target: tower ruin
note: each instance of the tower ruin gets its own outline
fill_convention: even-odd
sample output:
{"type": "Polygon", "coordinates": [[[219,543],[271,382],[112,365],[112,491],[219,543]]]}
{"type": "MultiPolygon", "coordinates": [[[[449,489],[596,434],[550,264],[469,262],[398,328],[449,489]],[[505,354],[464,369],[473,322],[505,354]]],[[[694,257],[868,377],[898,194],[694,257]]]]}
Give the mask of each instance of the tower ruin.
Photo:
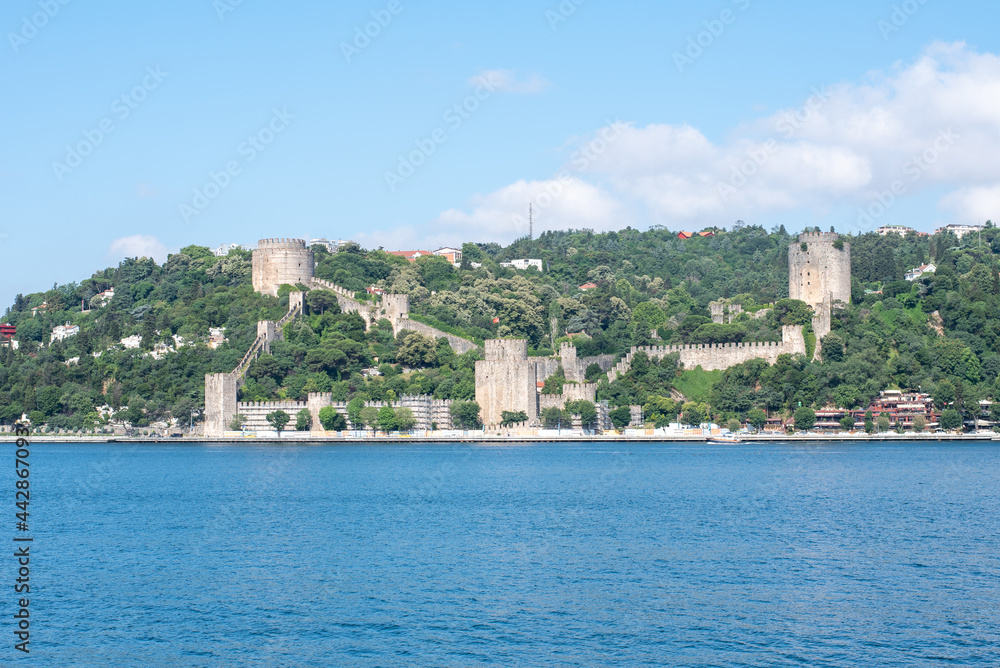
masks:
{"type": "Polygon", "coordinates": [[[850,303],[851,295],[851,246],[834,233],[811,232],[800,234],[797,242],[789,245],[789,298],[804,301],[814,309],[813,329],[818,341],[831,331],[831,311],[835,302],[850,303]]]}
{"type": "Polygon", "coordinates": [[[308,285],[314,279],[315,260],[313,251],[307,247],[306,242],[300,239],[261,239],[252,254],[252,281],[255,292],[276,296],[280,286],[284,284],[295,285],[300,283],[308,285]]]}

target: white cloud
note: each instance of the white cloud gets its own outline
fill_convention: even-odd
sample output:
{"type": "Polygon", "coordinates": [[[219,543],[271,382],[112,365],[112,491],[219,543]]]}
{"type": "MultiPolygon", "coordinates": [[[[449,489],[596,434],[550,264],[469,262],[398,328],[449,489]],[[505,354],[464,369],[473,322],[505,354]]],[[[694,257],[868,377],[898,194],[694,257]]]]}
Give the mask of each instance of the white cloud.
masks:
{"type": "Polygon", "coordinates": [[[161,263],[166,261],[167,255],[167,248],[155,236],[147,235],[134,235],[117,239],[111,243],[108,253],[109,257],[115,259],[123,259],[127,257],[150,257],[161,263]]]}
{"type": "Polygon", "coordinates": [[[547,89],[552,84],[540,74],[534,73],[523,80],[519,80],[514,72],[510,70],[497,69],[484,71],[469,79],[469,85],[478,86],[485,83],[494,88],[499,92],[515,94],[538,94],[547,89]]]}
{"type": "MultiPolygon", "coordinates": [[[[590,157],[581,163],[579,151],[567,161],[567,173],[573,175],[564,191],[539,217],[547,228],[567,227],[618,228],[635,221],[679,227],[730,223],[737,219],[800,210],[806,225],[812,212],[824,212],[846,204],[862,210],[895,185],[907,197],[932,188],[952,190],[938,202],[961,223],[1000,218],[1000,71],[1000,56],[972,51],[964,43],[934,43],[911,64],[898,63],[886,71],[872,72],[861,83],[841,83],[817,89],[802,105],[753,120],[737,128],[726,141],[713,142],[691,125],[652,124],[642,127],[624,123],[611,141],[601,141],[604,129],[574,146],[590,157]]],[[[510,222],[546,184],[566,180],[559,178],[531,183],[520,181],[488,194],[475,196],[464,210],[446,210],[437,222],[506,241],[524,232],[510,222]]],[[[498,71],[483,75],[504,76],[507,87],[518,88],[509,72],[498,71]]]]}
{"type": "Polygon", "coordinates": [[[952,212],[956,220],[973,223],[982,223],[988,220],[992,220],[996,223],[1000,222],[1000,185],[989,187],[977,187],[967,188],[952,192],[943,198],[940,203],[941,208],[952,212]]]}

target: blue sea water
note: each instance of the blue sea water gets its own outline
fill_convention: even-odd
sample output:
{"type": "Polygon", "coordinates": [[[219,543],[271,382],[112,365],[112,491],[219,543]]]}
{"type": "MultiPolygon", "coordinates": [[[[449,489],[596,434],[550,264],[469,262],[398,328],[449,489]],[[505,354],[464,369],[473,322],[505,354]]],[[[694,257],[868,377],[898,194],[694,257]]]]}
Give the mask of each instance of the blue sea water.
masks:
{"type": "MultiPolygon", "coordinates": [[[[0,660],[3,665],[75,666],[1000,666],[1000,447],[980,444],[772,445],[591,444],[518,446],[161,446],[36,444],[31,453],[31,656],[13,651],[14,560],[2,558],[0,660]]],[[[13,545],[13,448],[8,448],[0,479],[9,519],[0,539],[13,545]]]]}

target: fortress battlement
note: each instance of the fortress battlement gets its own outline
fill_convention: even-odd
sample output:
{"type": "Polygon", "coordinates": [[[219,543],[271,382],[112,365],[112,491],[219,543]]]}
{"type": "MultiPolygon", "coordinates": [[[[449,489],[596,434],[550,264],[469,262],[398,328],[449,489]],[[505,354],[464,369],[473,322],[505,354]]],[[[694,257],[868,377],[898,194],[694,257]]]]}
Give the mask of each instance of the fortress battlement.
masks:
{"type": "Polygon", "coordinates": [[[301,239],[285,238],[273,238],[269,239],[262,239],[258,241],[258,249],[280,249],[303,250],[307,250],[306,241],[301,239]]]}
{"type": "Polygon", "coordinates": [[[812,242],[816,243],[829,242],[831,243],[840,238],[840,234],[829,232],[805,232],[798,235],[799,242],[812,242]]]}

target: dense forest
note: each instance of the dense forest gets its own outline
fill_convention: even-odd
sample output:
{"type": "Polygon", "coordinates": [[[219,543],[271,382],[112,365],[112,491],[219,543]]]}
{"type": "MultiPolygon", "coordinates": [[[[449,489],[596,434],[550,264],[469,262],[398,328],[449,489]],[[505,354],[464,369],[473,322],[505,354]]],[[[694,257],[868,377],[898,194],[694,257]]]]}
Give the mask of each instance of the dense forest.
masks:
{"type": "MultiPolygon", "coordinates": [[[[581,356],[624,353],[633,345],[779,340],[781,326],[798,307],[788,297],[787,248],[794,238],[782,228],[769,231],[737,222],[734,228],[684,240],[668,229],[552,232],[508,245],[464,243],[460,268],[435,255],[412,263],[380,250],[366,251],[352,244],[332,255],[318,245],[316,274],[372,300],[363,290],[371,286],[410,296],[413,318],[477,342],[496,337],[528,338],[531,355],[551,355],[562,341],[572,341],[581,356]],[[708,304],[723,297],[741,303],[746,312],[731,324],[712,324],[708,304]],[[519,258],[540,258],[545,271],[505,269],[500,263],[519,258]],[[763,308],[771,309],[765,318],[752,317],[763,308]]],[[[989,223],[983,233],[959,240],[950,234],[881,237],[871,233],[852,237],[852,305],[834,312],[832,333],[822,340],[823,361],[783,356],[774,367],[755,361],[714,374],[677,367],[677,359],[637,360],[629,374],[610,385],[594,368],[587,376],[600,381],[598,397],[615,407],[640,404],[659,422],[687,410],[721,419],[746,418],[753,411],[789,413],[799,406],[861,408],[886,388],[921,389],[965,414],[977,412],[980,399],[1000,396],[1000,273],[1000,232],[989,223]],[[906,271],[930,261],[938,270],[911,282],[902,280],[906,271]]],[[[16,298],[3,320],[16,326],[20,349],[0,348],[0,421],[8,425],[23,414],[51,429],[90,430],[113,415],[139,428],[173,418],[186,424],[202,407],[204,374],[232,371],[255,338],[257,320],[278,320],[287,310],[289,285],[272,298],[252,291],[250,253],[238,250],[217,258],[205,247],[188,246],[161,265],[147,258],[126,260],[83,281],[16,298]],[[52,328],[69,322],[81,328],[77,335],[51,343],[52,328]],[[215,349],[208,345],[211,328],[223,328],[227,341],[215,349]],[[111,287],[115,295],[102,309],[93,298],[111,287]],[[138,347],[126,348],[120,341],[136,336],[138,347]]],[[[341,313],[332,294],[314,290],[307,298],[308,316],[286,325],[285,337],[251,367],[242,400],[302,399],[312,391],[332,392],[336,399],[390,400],[404,394],[430,394],[443,399],[473,399],[475,352],[457,356],[444,341],[405,331],[396,338],[386,321],[366,331],[359,316],[341,313]]]]}

